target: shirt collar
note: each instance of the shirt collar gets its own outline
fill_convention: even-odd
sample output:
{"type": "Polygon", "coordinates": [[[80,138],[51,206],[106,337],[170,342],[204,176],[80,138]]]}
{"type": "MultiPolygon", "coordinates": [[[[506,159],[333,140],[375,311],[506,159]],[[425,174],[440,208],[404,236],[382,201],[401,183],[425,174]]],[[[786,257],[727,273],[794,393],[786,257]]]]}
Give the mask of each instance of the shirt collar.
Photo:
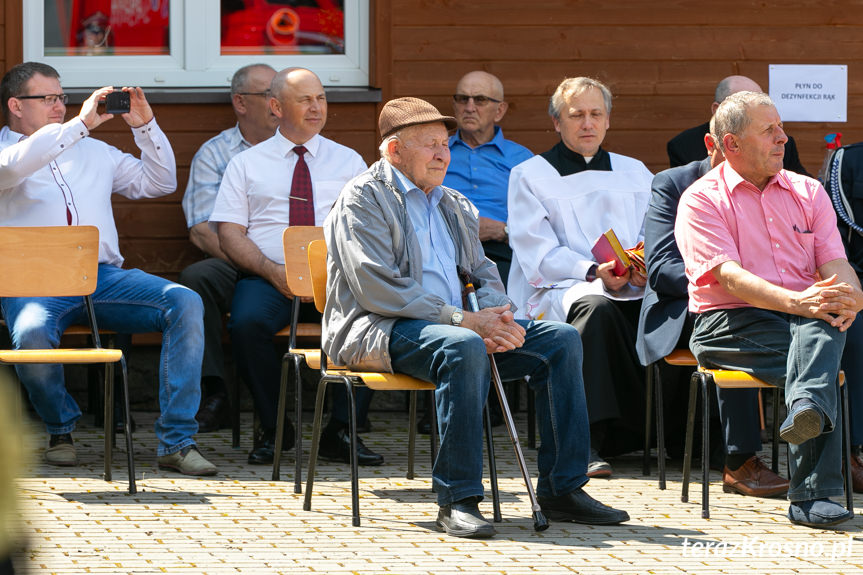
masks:
{"type": "MultiPolygon", "coordinates": [[[[284,137],[280,130],[277,129],[274,137],[280,150],[285,157],[292,153],[294,148],[298,145],[284,137]]],[[[306,148],[308,156],[316,157],[321,144],[322,137],[318,134],[317,134],[302,145],[306,148]]]]}
{"type": "MultiPolygon", "coordinates": [[[[729,192],[733,193],[736,188],[743,183],[745,183],[754,188],[755,186],[743,178],[731,165],[727,160],[722,163],[722,177],[729,192]]],[[[793,190],[787,177],[784,173],[784,169],[781,170],[769,178],[764,189],[766,189],[775,184],[787,190],[793,190]]]]}
{"type": "MultiPolygon", "coordinates": [[[[502,153],[504,152],[503,147],[504,138],[502,133],[502,129],[498,126],[494,126],[494,136],[490,141],[476,147],[479,148],[486,146],[494,146],[502,153]]],[[[460,129],[454,135],[450,137],[449,143],[450,147],[457,145],[462,145],[471,150],[471,147],[462,139],[460,129]]]]}

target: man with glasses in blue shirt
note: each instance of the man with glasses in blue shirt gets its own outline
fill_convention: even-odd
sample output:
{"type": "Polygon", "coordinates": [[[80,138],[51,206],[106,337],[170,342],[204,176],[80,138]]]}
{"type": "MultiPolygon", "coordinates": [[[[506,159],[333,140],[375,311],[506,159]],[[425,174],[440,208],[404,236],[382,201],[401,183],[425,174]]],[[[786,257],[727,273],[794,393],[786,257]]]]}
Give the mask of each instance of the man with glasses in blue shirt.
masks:
{"type": "Polygon", "coordinates": [[[445,186],[458,190],[478,208],[480,225],[479,236],[486,255],[497,264],[501,278],[506,286],[512,255],[508,242],[507,215],[507,193],[510,170],[516,165],[532,157],[533,153],[525,147],[510,140],[505,139],[501,128],[497,125],[505,115],[508,105],[504,100],[503,84],[496,76],[483,71],[471,71],[459,80],[453,99],[453,107],[458,129],[449,139],[451,161],[444,182],[445,186]]]}

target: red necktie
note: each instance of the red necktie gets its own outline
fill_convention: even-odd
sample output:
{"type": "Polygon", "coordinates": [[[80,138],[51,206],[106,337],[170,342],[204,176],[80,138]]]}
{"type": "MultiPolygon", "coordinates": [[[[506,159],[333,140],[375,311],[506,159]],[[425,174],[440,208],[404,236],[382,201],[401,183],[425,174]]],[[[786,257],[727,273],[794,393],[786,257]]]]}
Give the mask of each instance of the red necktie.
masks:
{"type": "Polygon", "coordinates": [[[293,150],[298,158],[294,169],[290,193],[289,226],[315,226],[314,205],[310,172],[303,156],[307,151],[304,146],[296,146],[293,150]]]}

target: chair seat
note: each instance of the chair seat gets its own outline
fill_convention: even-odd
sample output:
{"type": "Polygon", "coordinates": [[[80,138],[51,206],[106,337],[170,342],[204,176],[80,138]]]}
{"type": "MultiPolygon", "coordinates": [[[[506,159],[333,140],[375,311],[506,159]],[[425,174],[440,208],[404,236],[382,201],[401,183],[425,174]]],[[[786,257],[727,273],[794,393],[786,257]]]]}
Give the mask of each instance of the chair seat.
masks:
{"type": "Polygon", "coordinates": [[[402,374],[375,372],[360,372],[344,369],[327,369],[327,375],[336,376],[344,376],[361,379],[368,388],[375,390],[434,390],[435,387],[433,383],[417,379],[407,375],[402,374]]]}
{"type": "Polygon", "coordinates": [[[0,363],[19,364],[37,364],[44,363],[83,364],[117,362],[122,358],[122,350],[95,348],[91,349],[38,349],[16,350],[0,350],[0,363]]]}
{"type": "MultiPolygon", "coordinates": [[[[297,326],[297,338],[320,338],[322,334],[320,323],[299,323],[297,326]]],[[[289,337],[291,332],[290,324],[288,326],[282,329],[275,334],[276,337],[289,337]]]]}
{"type": "MultiPolygon", "coordinates": [[[[721,388],[774,388],[775,386],[769,384],[752,375],[740,371],[716,369],[709,369],[699,366],[698,371],[706,373],[710,373],[713,377],[715,385],[721,388]]],[[[838,378],[840,386],[844,385],[845,379],[845,375],[844,370],[840,370],[838,378]]]]}
{"type": "Polygon", "coordinates": [[[698,366],[697,361],[689,349],[675,349],[664,358],[667,363],[674,366],[698,366]]]}

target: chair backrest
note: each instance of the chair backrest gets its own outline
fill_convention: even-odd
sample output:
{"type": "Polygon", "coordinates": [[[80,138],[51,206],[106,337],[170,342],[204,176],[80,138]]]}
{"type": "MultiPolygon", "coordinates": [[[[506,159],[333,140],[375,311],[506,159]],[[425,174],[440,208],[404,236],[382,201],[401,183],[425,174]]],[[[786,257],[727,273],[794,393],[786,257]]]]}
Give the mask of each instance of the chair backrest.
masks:
{"type": "Polygon", "coordinates": [[[0,297],[36,297],[83,296],[92,294],[96,288],[98,275],[99,233],[96,226],[14,227],[0,226],[0,293],[0,297]]]}
{"type": "Polygon", "coordinates": [[[287,285],[293,294],[299,297],[313,297],[312,283],[309,274],[309,258],[307,252],[309,243],[316,240],[323,241],[324,237],[322,227],[314,226],[292,226],[285,229],[283,233],[283,245],[287,285]]]}
{"type": "Polygon", "coordinates": [[[324,240],[315,240],[308,244],[308,266],[311,276],[315,305],[318,311],[323,313],[326,301],[326,294],[327,272],[326,262],[327,256],[327,247],[324,240]]]}

